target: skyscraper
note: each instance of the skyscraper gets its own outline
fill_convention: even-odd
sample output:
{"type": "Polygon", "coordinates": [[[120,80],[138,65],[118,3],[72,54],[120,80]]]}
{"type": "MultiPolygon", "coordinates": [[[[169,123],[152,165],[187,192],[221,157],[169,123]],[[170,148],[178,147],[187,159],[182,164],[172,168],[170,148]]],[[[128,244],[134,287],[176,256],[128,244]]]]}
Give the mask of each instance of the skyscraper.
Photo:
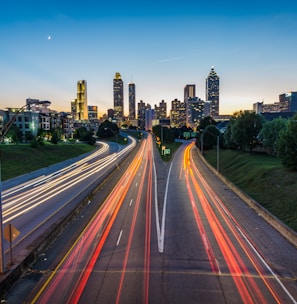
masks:
{"type": "Polygon", "coordinates": [[[135,116],[136,98],[136,88],[134,83],[130,83],[129,86],[129,119],[131,120],[135,120],[135,116]]]}
{"type": "Polygon", "coordinates": [[[206,101],[210,101],[210,116],[218,116],[219,114],[219,77],[216,73],[214,69],[214,67],[212,67],[210,72],[207,78],[206,79],[206,101]]]}
{"type": "Polygon", "coordinates": [[[165,119],[167,116],[167,103],[163,100],[159,103],[160,111],[160,119],[165,119]]]}
{"type": "Polygon", "coordinates": [[[87,83],[85,80],[81,80],[77,82],[77,98],[75,101],[75,119],[80,121],[84,120],[88,120],[88,115],[87,96],[87,83]]]}
{"type": "Polygon", "coordinates": [[[113,80],[113,84],[114,102],[114,118],[118,120],[122,120],[123,119],[124,109],[124,103],[123,86],[123,82],[120,73],[117,72],[113,80]]]}
{"type": "Polygon", "coordinates": [[[177,99],[174,99],[172,102],[170,114],[170,125],[173,127],[178,127],[185,126],[186,124],[186,108],[185,103],[177,99]]]}
{"type": "Polygon", "coordinates": [[[190,107],[189,102],[188,100],[193,98],[197,96],[196,95],[195,88],[196,90],[195,84],[189,84],[184,87],[184,102],[186,106],[186,125],[189,125],[190,121],[191,110],[190,107]]]}
{"type": "Polygon", "coordinates": [[[187,101],[188,98],[192,98],[196,97],[195,86],[195,84],[188,84],[190,85],[186,85],[184,89],[184,102],[188,102],[187,101]]]}
{"type": "Polygon", "coordinates": [[[146,106],[144,102],[142,101],[144,100],[140,100],[140,102],[138,104],[138,116],[137,114],[138,122],[138,127],[141,129],[145,129],[145,116],[146,106]]]}

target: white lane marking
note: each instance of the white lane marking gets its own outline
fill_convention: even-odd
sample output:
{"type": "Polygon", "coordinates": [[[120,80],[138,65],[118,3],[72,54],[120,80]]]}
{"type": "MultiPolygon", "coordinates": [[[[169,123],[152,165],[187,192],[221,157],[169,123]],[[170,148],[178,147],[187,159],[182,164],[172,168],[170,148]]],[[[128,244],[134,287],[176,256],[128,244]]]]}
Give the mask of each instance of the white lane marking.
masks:
{"type": "Polygon", "coordinates": [[[166,209],[167,205],[167,195],[168,191],[169,183],[170,176],[173,163],[172,161],[169,170],[166,184],[166,188],[164,197],[163,212],[162,218],[161,235],[161,251],[159,252],[163,252],[164,248],[164,244],[165,228],[166,209]]]}
{"type": "Polygon", "coordinates": [[[216,262],[219,274],[220,275],[221,275],[221,271],[219,265],[219,263],[217,259],[215,259],[215,263],[216,262]]]}
{"type": "Polygon", "coordinates": [[[131,199],[130,202],[129,206],[131,206],[132,205],[133,199],[131,199]]]}
{"type": "Polygon", "coordinates": [[[117,247],[119,245],[120,241],[123,231],[124,230],[121,230],[119,235],[118,238],[116,245],[117,247]]]}
{"type": "Polygon", "coordinates": [[[154,158],[154,154],[153,157],[153,164],[154,174],[155,194],[155,206],[156,222],[156,226],[158,242],[158,247],[159,253],[163,253],[164,249],[164,245],[165,227],[166,211],[167,201],[167,197],[169,182],[170,175],[173,163],[171,162],[167,178],[166,186],[164,198],[163,209],[161,226],[161,230],[160,232],[159,214],[158,209],[157,188],[157,179],[156,168],[154,158]]]}
{"type": "Polygon", "coordinates": [[[248,239],[238,226],[236,226],[237,229],[255,253],[265,266],[276,280],[280,286],[281,286],[284,291],[292,301],[293,303],[297,303],[297,302],[294,298],[286,288],[277,276],[266,262],[259,253],[256,249],[248,239]]]}
{"type": "Polygon", "coordinates": [[[138,183],[136,183],[135,186],[136,188],[138,185],[138,183]]]}
{"type": "Polygon", "coordinates": [[[160,253],[160,231],[159,216],[158,207],[157,190],[157,177],[155,164],[154,159],[153,157],[153,163],[154,175],[155,193],[155,205],[156,223],[157,236],[158,242],[158,249],[160,253]]]}

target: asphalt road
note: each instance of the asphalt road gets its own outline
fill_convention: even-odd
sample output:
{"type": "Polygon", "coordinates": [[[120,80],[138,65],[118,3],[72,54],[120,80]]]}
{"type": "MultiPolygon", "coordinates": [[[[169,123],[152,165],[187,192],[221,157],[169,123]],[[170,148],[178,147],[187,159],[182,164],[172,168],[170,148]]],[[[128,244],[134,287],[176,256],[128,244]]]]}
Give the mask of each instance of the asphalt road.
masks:
{"type": "Polygon", "coordinates": [[[296,248],[285,239],[251,209],[210,171],[204,165],[199,158],[195,148],[186,143],[177,151],[172,163],[163,163],[156,152],[152,137],[148,135],[134,159],[119,181],[112,190],[102,206],[94,215],[88,226],[74,240],[67,242],[65,238],[78,229],[78,223],[69,228],[61,239],[56,242],[52,249],[45,253],[46,260],[41,258],[34,268],[7,297],[7,303],[21,303],[25,301],[32,303],[185,303],[296,303],[297,295],[296,277],[297,278],[296,248]],[[25,298],[26,286],[30,286],[32,292],[25,298]],[[46,266],[43,271],[37,271],[46,266]]]}

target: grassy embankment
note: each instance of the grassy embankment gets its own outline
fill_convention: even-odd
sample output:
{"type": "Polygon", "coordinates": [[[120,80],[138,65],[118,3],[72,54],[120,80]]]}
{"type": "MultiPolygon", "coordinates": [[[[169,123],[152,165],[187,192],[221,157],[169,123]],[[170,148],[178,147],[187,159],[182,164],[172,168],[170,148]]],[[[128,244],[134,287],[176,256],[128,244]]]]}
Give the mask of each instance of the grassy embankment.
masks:
{"type": "Polygon", "coordinates": [[[26,173],[34,171],[38,169],[43,168],[62,161],[72,158],[91,151],[97,147],[85,144],[60,144],[56,145],[50,144],[46,144],[38,148],[33,148],[29,145],[18,144],[20,145],[0,145],[1,157],[1,172],[3,181],[26,173]]]}
{"type": "MultiPolygon", "coordinates": [[[[0,151],[2,155],[1,162],[1,172],[3,181],[11,178],[37,170],[51,165],[89,152],[97,147],[85,144],[67,144],[59,143],[57,146],[50,143],[45,143],[45,145],[38,148],[33,148],[29,145],[25,145],[21,144],[17,145],[0,145],[0,151]]],[[[125,137],[119,135],[107,139],[107,141],[111,141],[116,142],[122,145],[126,145],[127,141],[125,137]]],[[[139,132],[125,132],[139,139],[139,132]]]]}
{"type": "MultiPolygon", "coordinates": [[[[279,160],[271,156],[263,154],[252,154],[229,150],[220,150],[220,160],[219,169],[221,173],[251,197],[254,199],[278,218],[294,230],[297,231],[297,173],[284,169],[279,160]]],[[[209,151],[205,151],[205,158],[216,169],[216,149],[209,151]]]]}

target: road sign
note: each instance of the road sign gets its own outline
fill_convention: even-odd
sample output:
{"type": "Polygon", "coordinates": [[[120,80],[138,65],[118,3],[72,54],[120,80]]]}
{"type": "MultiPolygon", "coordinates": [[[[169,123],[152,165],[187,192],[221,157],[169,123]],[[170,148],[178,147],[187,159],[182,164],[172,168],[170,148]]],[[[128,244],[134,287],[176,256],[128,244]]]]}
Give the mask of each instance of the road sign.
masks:
{"type": "Polygon", "coordinates": [[[18,229],[11,224],[7,224],[9,225],[5,226],[4,231],[4,237],[6,241],[11,242],[19,236],[20,232],[18,229]]]}
{"type": "Polygon", "coordinates": [[[11,224],[8,224],[4,229],[4,236],[5,240],[9,242],[10,246],[10,265],[13,265],[12,256],[12,241],[18,237],[20,233],[20,231],[15,227],[11,224]]]}
{"type": "Polygon", "coordinates": [[[164,155],[169,154],[170,154],[170,149],[165,149],[164,151],[164,155]]]}

